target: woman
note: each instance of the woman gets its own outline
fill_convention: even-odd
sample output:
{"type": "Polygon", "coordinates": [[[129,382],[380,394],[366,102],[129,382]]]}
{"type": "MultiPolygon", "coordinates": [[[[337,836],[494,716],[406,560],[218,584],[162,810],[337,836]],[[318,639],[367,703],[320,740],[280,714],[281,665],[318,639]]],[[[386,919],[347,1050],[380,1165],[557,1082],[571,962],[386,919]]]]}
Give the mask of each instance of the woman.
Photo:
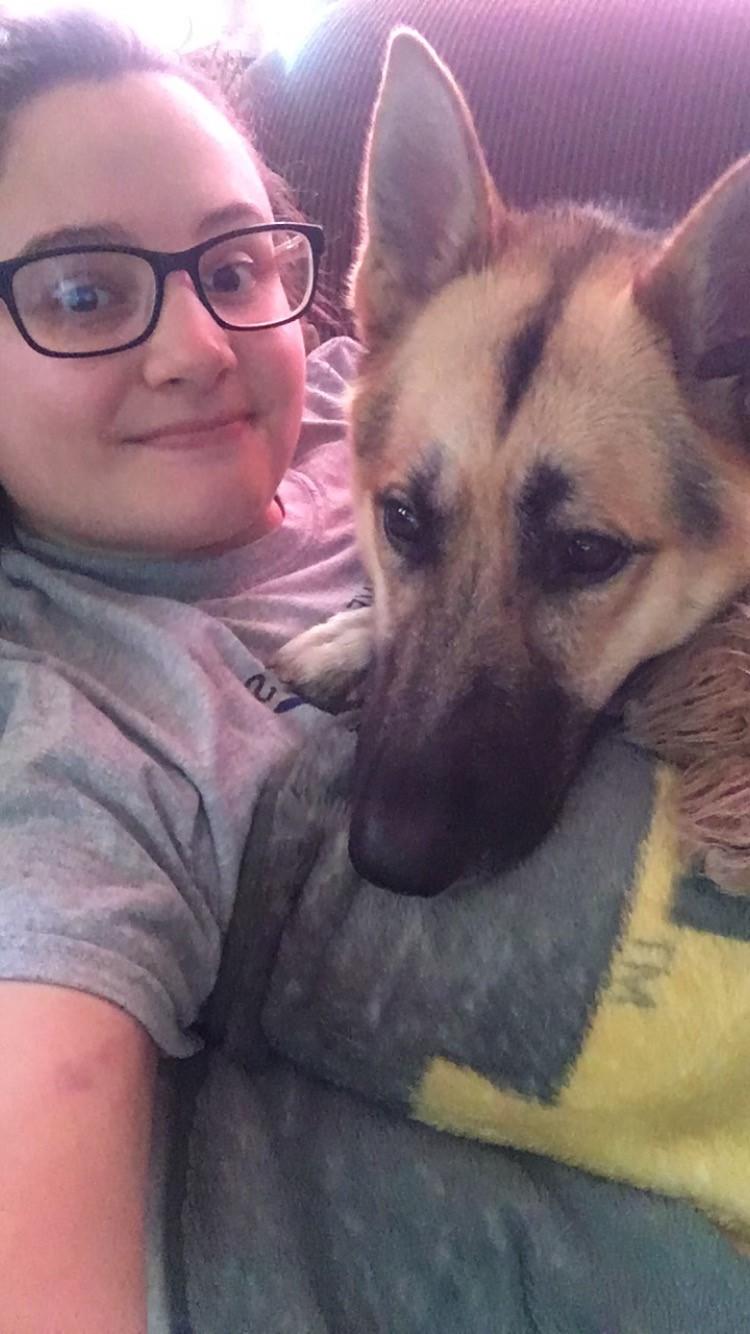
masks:
{"type": "Polygon", "coordinates": [[[312,299],[319,235],[275,218],[269,194],[284,203],[276,182],[218,100],[189,74],[102,21],[71,16],[0,23],[0,464],[9,528],[0,563],[3,636],[0,651],[2,890],[0,1021],[1,1330],[126,1334],[145,1329],[143,1215],[156,1054],[185,1055],[198,1045],[190,1027],[212,986],[254,800],[269,764],[301,734],[311,710],[286,694],[262,665],[287,637],[347,604],[361,579],[351,535],[339,401],[354,347],[346,342],[314,358],[304,426],[305,361],[300,319],[312,299]]]}

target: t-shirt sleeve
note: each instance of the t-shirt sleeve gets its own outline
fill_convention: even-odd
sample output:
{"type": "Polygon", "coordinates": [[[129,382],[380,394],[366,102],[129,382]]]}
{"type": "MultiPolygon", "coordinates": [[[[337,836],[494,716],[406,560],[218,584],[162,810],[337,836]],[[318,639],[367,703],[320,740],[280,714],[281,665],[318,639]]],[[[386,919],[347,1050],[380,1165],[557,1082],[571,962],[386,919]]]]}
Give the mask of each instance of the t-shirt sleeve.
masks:
{"type": "Polygon", "coordinates": [[[304,466],[305,458],[322,445],[339,444],[346,432],[346,421],[351,387],[355,377],[361,349],[357,341],[345,336],[339,336],[324,343],[308,356],[306,364],[306,388],[305,403],[300,435],[295,457],[295,465],[304,466]]]}
{"type": "Polygon", "coordinates": [[[163,1053],[180,1057],[200,1045],[191,1028],[216,978],[221,942],[221,930],[206,889],[212,868],[195,864],[206,857],[205,816],[199,794],[185,774],[152,755],[61,673],[22,650],[14,657],[7,647],[0,666],[0,962],[0,978],[54,984],[85,991],[116,1003],[142,1023],[163,1053]]]}

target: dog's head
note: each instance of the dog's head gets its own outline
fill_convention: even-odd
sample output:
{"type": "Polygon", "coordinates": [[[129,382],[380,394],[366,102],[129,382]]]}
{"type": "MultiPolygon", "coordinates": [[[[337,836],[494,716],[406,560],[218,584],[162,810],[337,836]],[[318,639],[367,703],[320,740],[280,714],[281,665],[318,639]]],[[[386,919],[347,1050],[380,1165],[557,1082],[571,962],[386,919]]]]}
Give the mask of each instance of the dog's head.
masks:
{"type": "Polygon", "coordinates": [[[504,206],[491,181],[468,111],[449,73],[420,39],[404,30],[393,37],[371,135],[363,191],[365,237],[353,281],[353,300],[366,353],[353,407],[356,496],[362,545],[376,591],[375,666],[359,744],[351,848],[356,864],[370,878],[406,892],[435,893],[488,852],[498,868],[530,852],[554,822],[600,713],[636,666],[687,638],[750,579],[750,159],[731,170],[668,238],[642,233],[595,209],[557,208],[524,215],[504,206]]]}

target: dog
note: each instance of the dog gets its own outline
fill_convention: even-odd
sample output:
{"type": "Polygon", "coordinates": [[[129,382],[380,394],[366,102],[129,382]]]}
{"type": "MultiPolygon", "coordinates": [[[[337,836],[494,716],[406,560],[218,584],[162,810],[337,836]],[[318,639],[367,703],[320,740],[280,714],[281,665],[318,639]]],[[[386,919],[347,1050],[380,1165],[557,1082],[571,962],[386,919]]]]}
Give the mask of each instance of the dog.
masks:
{"type": "Polygon", "coordinates": [[[352,299],[364,352],[351,406],[356,526],[374,595],[372,606],[344,613],[287,645],[276,662],[279,673],[304,695],[327,707],[364,691],[353,794],[350,854],[365,878],[406,894],[433,895],[479,866],[500,870],[524,858],[549,832],[611,700],[640,665],[686,640],[750,582],[750,157],[735,164],[668,235],[636,230],[621,218],[592,207],[564,205],[519,213],[503,202],[491,180],[467,106],[449,71],[419,35],[402,28],[392,36],[369,139],[363,183],[363,239],[352,281],[352,299]]]}

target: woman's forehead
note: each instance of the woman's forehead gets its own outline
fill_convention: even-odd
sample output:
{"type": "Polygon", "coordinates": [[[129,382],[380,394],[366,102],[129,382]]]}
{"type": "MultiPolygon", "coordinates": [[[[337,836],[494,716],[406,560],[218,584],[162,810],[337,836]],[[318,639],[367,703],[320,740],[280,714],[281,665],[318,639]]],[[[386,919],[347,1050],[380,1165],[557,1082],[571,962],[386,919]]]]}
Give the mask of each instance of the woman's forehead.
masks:
{"type": "Polygon", "coordinates": [[[130,75],[103,83],[87,82],[60,87],[33,100],[17,114],[9,135],[0,180],[0,258],[18,253],[33,235],[60,227],[113,221],[142,245],[178,249],[191,243],[192,234],[202,218],[229,204],[247,203],[262,217],[271,218],[270,204],[249,146],[225,116],[196,89],[178,77],[151,73],[130,75]]]}

